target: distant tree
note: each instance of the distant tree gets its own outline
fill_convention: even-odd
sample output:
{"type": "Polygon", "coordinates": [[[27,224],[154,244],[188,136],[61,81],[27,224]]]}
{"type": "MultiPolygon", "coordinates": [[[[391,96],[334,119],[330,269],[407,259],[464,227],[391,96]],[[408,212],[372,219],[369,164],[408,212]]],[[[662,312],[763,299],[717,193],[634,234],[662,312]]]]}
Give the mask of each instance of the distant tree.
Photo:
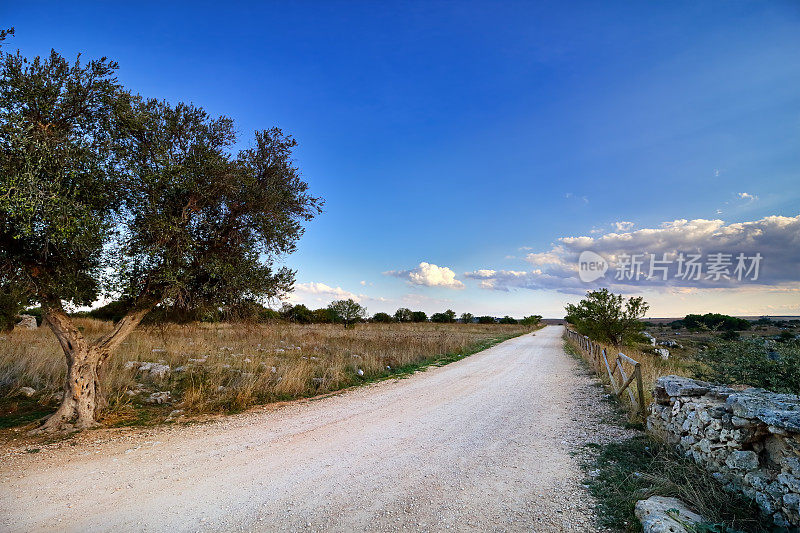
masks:
{"type": "Polygon", "coordinates": [[[393,317],[387,313],[383,312],[378,312],[372,317],[372,321],[378,323],[390,323],[394,321],[393,317]]]}
{"type": "Polygon", "coordinates": [[[645,315],[649,307],[644,301],[642,297],[634,297],[627,299],[620,295],[615,295],[604,288],[596,291],[589,291],[584,299],[576,305],[570,304],[566,306],[567,315],[565,320],[574,325],[578,332],[595,340],[612,344],[618,346],[623,343],[634,339],[643,328],[643,324],[640,319],[645,315]]]}
{"type": "Polygon", "coordinates": [[[492,324],[496,323],[496,319],[494,317],[490,316],[481,316],[479,317],[478,318],[478,322],[481,324],[492,324]]]}
{"type": "Polygon", "coordinates": [[[705,329],[713,331],[740,331],[749,329],[751,325],[750,321],[741,318],[715,313],[708,313],[703,315],[695,314],[688,314],[683,320],[685,327],[691,330],[698,330],[705,329]]]}
{"type": "Polygon", "coordinates": [[[343,323],[345,328],[352,327],[366,316],[366,309],[352,299],[338,300],[331,303],[328,307],[333,317],[335,322],[339,322],[343,323]]]}
{"type": "Polygon", "coordinates": [[[517,320],[507,315],[497,321],[501,324],[517,324],[517,320]]]}
{"type": "Polygon", "coordinates": [[[283,305],[281,312],[281,317],[286,320],[300,324],[309,324],[313,322],[313,313],[308,307],[302,304],[297,304],[295,305],[283,305]]]}
{"type": "Polygon", "coordinates": [[[313,323],[330,323],[334,321],[331,311],[327,308],[319,308],[311,311],[311,319],[313,323]]]}
{"type": "Polygon", "coordinates": [[[399,308],[394,315],[394,319],[398,322],[412,322],[412,311],[407,308],[399,308]]]}
{"type": "Polygon", "coordinates": [[[474,315],[470,313],[466,312],[462,314],[460,318],[462,323],[472,323],[474,318],[474,315]]]}
{"type": "Polygon", "coordinates": [[[447,311],[440,313],[434,313],[430,318],[431,322],[444,323],[451,323],[455,321],[456,313],[449,309],[447,311]]]}
{"type": "Polygon", "coordinates": [[[66,388],[60,408],[44,423],[41,430],[82,429],[95,425],[96,410],[103,404],[102,382],[109,357],[152,309],[212,309],[231,306],[242,300],[277,298],[292,289],[294,272],[284,267],[274,269],[275,259],[293,251],[303,231],[302,224],[320,212],[321,200],[311,196],[293,163],[294,140],[277,129],[256,132],[250,148],[236,152],[236,130],[230,118],[212,118],[200,107],[132,96],[121,87],[115,75],[117,64],[106,59],[70,63],[53,50],[48,57],[29,60],[19,54],[0,52],[0,272],[0,286],[13,285],[27,292],[42,308],[44,320],[56,336],[67,358],[66,388]],[[65,311],[65,305],[90,305],[101,294],[117,294],[131,307],[112,329],[96,340],[87,339],[65,311]]]}
{"type": "Polygon", "coordinates": [[[411,313],[411,321],[417,323],[421,322],[425,322],[429,319],[428,318],[426,313],[421,311],[415,311],[411,313]]]}
{"type": "Polygon", "coordinates": [[[131,306],[130,302],[117,300],[91,310],[88,314],[91,317],[99,320],[117,322],[126,316],[129,311],[131,306]]]}
{"type": "Polygon", "coordinates": [[[520,324],[533,326],[537,325],[541,321],[542,317],[541,315],[529,315],[531,316],[527,316],[520,320],[520,324]]]}

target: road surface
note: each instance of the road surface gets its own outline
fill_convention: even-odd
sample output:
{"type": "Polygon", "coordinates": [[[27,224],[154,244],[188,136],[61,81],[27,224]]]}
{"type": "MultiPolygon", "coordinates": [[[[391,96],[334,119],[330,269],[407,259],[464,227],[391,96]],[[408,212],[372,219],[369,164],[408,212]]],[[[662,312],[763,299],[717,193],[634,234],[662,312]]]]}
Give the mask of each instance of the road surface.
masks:
{"type": "Polygon", "coordinates": [[[581,531],[591,530],[590,502],[580,483],[583,474],[571,452],[581,409],[574,388],[578,379],[584,387],[588,379],[579,375],[576,362],[562,351],[561,326],[549,326],[531,335],[524,335],[441,368],[433,368],[404,379],[386,381],[324,398],[254,411],[212,423],[123,432],[96,432],[72,446],[67,444],[35,454],[7,454],[0,469],[0,529],[4,531],[218,531],[392,531],[396,530],[581,531]]]}

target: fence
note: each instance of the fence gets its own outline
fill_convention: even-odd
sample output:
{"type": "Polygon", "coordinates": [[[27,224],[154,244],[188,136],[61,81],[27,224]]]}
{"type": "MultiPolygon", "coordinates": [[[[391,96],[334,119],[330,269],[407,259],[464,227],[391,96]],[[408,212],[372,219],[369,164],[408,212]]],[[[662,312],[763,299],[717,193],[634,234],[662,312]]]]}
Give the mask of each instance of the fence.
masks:
{"type": "Polygon", "coordinates": [[[613,391],[618,398],[622,399],[626,391],[631,405],[643,419],[647,416],[640,363],[620,352],[614,359],[613,368],[609,363],[606,349],[584,336],[571,329],[566,328],[567,338],[574,342],[578,348],[586,353],[593,364],[596,373],[600,376],[605,372],[608,376],[613,391]],[[631,373],[626,372],[624,367],[626,364],[633,368],[628,371],[631,373]],[[632,386],[635,382],[636,394],[632,391],[632,386]],[[618,372],[621,382],[615,377],[618,372]]]}

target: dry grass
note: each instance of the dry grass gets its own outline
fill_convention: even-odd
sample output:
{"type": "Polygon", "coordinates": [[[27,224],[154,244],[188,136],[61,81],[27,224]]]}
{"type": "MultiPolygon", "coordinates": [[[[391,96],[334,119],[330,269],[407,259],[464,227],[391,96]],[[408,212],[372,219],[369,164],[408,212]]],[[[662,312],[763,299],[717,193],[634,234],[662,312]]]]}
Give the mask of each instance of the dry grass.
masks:
{"type": "MultiPolygon", "coordinates": [[[[649,405],[652,400],[652,390],[657,378],[666,375],[678,375],[691,377],[692,373],[690,367],[692,362],[685,358],[671,357],[665,361],[658,355],[631,347],[624,347],[620,349],[601,343],[596,343],[605,349],[612,369],[614,365],[614,359],[617,353],[621,352],[640,363],[646,404],[649,405]]],[[[581,349],[565,335],[565,341],[571,346],[575,353],[581,356],[594,369],[605,385],[610,386],[610,381],[605,366],[594,368],[594,362],[588,354],[581,349]]],[[[626,363],[624,368],[628,376],[632,374],[632,367],[626,363]]],[[[625,393],[623,403],[628,409],[630,406],[625,393]]],[[[618,384],[620,379],[618,371],[615,376],[618,384]]]]}
{"type": "MultiPolygon", "coordinates": [[[[372,380],[413,371],[423,365],[457,358],[532,329],[525,326],[453,324],[366,324],[347,330],[339,325],[301,325],[279,322],[266,325],[215,324],[173,325],[136,330],[112,357],[105,382],[109,405],[103,416],[106,423],[152,422],[162,420],[171,409],[181,409],[188,413],[233,412],[258,404],[318,395],[372,380]],[[153,362],[168,365],[171,371],[162,377],[125,367],[127,361],[153,362]],[[162,406],[145,403],[151,393],[170,390],[171,401],[162,406]]],[[[15,331],[0,338],[0,396],[5,404],[0,409],[0,417],[12,418],[33,403],[37,404],[36,415],[55,406],[65,375],[64,357],[52,333],[46,327],[31,331],[15,331]],[[18,390],[26,385],[38,391],[31,401],[19,401],[18,390]]],[[[97,337],[111,328],[111,323],[90,319],[76,319],[76,323],[87,337],[97,337]]],[[[18,424],[28,420],[19,416],[18,424]]]]}

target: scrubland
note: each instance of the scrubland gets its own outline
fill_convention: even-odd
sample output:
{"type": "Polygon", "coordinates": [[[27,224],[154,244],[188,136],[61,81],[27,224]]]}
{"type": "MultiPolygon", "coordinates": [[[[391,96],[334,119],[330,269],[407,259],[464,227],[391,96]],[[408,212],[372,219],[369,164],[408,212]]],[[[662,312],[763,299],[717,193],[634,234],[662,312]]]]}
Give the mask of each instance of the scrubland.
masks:
{"type": "MultiPolygon", "coordinates": [[[[350,330],[334,324],[301,325],[283,322],[265,324],[215,324],[169,325],[141,328],[134,332],[111,358],[102,381],[108,404],[100,415],[101,422],[110,425],[146,424],[179,419],[194,414],[236,412],[254,405],[319,395],[373,380],[405,374],[429,364],[440,364],[454,360],[535,328],[517,325],[445,324],[362,324],[350,330]]],[[[52,334],[45,326],[34,330],[16,330],[0,338],[0,425],[9,426],[27,423],[54,410],[59,401],[65,374],[64,355],[52,334]]],[[[76,323],[87,337],[99,336],[111,328],[112,323],[91,319],[76,319],[76,323]]]]}

